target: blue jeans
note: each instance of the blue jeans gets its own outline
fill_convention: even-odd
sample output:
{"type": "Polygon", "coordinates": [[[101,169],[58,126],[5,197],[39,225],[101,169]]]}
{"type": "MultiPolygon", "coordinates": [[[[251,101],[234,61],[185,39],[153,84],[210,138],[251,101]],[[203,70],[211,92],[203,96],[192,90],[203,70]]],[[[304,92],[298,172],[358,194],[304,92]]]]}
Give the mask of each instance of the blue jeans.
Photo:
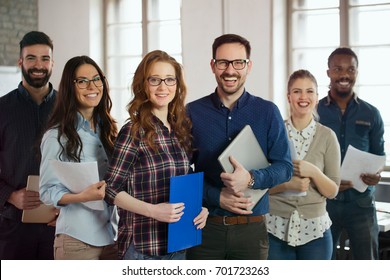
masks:
{"type": "Polygon", "coordinates": [[[297,246],[295,247],[288,245],[288,243],[278,238],[271,234],[269,234],[269,252],[268,259],[271,260],[330,260],[332,255],[332,236],[330,230],[326,230],[323,237],[311,241],[303,245],[297,246]]]}
{"type": "Polygon", "coordinates": [[[345,229],[348,235],[352,252],[353,258],[357,260],[363,260],[378,259],[378,237],[379,231],[377,223],[376,210],[374,203],[374,198],[371,194],[354,200],[345,199],[341,200],[327,200],[327,210],[332,221],[331,232],[332,230],[333,244],[333,259],[336,259],[336,249],[342,230],[345,229]]]}
{"type": "Polygon", "coordinates": [[[125,260],[185,260],[186,253],[183,251],[174,252],[166,255],[158,256],[151,256],[143,254],[136,250],[133,243],[131,243],[125,254],[123,258],[125,260]]]}

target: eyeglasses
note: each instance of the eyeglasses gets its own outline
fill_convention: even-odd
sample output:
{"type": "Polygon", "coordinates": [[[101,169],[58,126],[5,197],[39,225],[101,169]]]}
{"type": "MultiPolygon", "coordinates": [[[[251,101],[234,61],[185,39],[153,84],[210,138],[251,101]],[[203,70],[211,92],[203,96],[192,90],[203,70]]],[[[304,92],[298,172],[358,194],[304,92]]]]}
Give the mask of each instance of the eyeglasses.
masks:
{"type": "Polygon", "coordinates": [[[228,60],[220,59],[222,60],[213,59],[214,62],[218,70],[226,70],[229,66],[231,63],[235,70],[243,70],[249,61],[249,59],[244,59],[228,60]]]}
{"type": "Polygon", "coordinates": [[[155,77],[149,77],[147,80],[150,85],[153,86],[159,86],[164,80],[164,83],[168,86],[172,86],[176,85],[177,81],[177,79],[173,77],[170,77],[163,79],[155,77]]]}
{"type": "Polygon", "coordinates": [[[98,87],[102,87],[103,85],[103,80],[99,77],[101,76],[96,76],[96,77],[90,80],[85,78],[78,78],[74,80],[74,82],[80,90],[81,89],[85,89],[89,87],[90,85],[91,80],[95,86],[98,87]]]}

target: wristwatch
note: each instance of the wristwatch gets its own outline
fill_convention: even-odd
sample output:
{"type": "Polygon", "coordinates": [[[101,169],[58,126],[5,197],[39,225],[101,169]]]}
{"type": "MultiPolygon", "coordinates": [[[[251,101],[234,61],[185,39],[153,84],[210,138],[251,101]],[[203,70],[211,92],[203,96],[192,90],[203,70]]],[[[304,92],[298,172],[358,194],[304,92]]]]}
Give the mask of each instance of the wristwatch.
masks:
{"type": "Polygon", "coordinates": [[[249,189],[253,189],[253,187],[255,183],[255,179],[253,175],[252,171],[249,171],[251,177],[248,183],[248,187],[249,189]]]}

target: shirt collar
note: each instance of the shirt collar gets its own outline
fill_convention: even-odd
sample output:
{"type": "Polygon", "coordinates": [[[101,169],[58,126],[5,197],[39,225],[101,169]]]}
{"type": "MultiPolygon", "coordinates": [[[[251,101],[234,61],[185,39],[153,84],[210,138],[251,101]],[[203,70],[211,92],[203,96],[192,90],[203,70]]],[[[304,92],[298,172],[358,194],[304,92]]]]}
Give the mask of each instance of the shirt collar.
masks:
{"type": "MultiPolygon", "coordinates": [[[[90,122],[84,118],[82,114],[78,112],[77,113],[77,122],[76,129],[77,131],[81,129],[82,129],[86,131],[91,131],[90,124],[90,122]]],[[[96,128],[96,132],[100,134],[100,126],[98,125],[96,125],[95,130],[96,128]]],[[[98,117],[98,122],[96,123],[100,124],[100,117],[98,117]]]]}
{"type": "Polygon", "coordinates": [[[305,139],[309,139],[313,134],[314,136],[316,126],[316,122],[313,117],[312,119],[308,126],[303,129],[304,130],[299,131],[293,126],[291,118],[290,118],[288,119],[287,120],[287,128],[290,136],[294,139],[297,139],[299,135],[300,136],[305,139]]]}
{"type": "Polygon", "coordinates": [[[152,115],[152,123],[155,125],[159,126],[160,128],[164,127],[164,126],[163,122],[157,117],[158,116],[152,115]]]}
{"type": "MultiPolygon", "coordinates": [[[[23,85],[21,81],[18,86],[18,90],[23,97],[24,98],[27,100],[29,100],[33,101],[31,96],[29,92],[27,90],[23,85]]],[[[54,95],[54,91],[53,87],[51,83],[49,83],[49,93],[44,97],[43,102],[44,103],[50,100],[54,95]]]]}
{"type": "MultiPolygon", "coordinates": [[[[331,97],[330,92],[329,90],[328,93],[325,105],[328,106],[332,103],[336,104],[336,101],[331,97]]],[[[359,100],[358,96],[354,93],[353,94],[353,98],[350,100],[354,100],[357,104],[359,104],[359,100]]]]}
{"type": "MultiPolygon", "coordinates": [[[[248,101],[249,97],[249,93],[244,89],[244,91],[242,95],[239,98],[234,105],[234,108],[240,108],[248,101]]],[[[214,92],[213,94],[212,92],[211,98],[214,105],[217,109],[224,108],[225,108],[225,106],[220,99],[217,93],[217,87],[214,92]]]]}
{"type": "Polygon", "coordinates": [[[85,119],[81,113],[77,112],[77,125],[76,129],[79,130],[81,129],[88,130],[90,129],[90,125],[88,120],[85,119]]]}
{"type": "MultiPolygon", "coordinates": [[[[164,124],[157,116],[153,115],[152,118],[152,123],[157,126],[157,127],[163,131],[169,131],[167,127],[164,124]]],[[[173,129],[172,127],[170,134],[174,134],[173,129]]]]}

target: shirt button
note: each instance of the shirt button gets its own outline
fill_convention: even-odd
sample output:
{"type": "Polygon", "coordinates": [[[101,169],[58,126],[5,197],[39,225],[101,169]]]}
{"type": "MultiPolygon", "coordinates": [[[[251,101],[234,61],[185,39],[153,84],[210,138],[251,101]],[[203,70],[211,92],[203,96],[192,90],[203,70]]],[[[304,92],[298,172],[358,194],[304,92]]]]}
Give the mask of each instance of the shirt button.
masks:
{"type": "Polygon", "coordinates": [[[230,116],[227,118],[230,120],[233,118],[230,116]]]}

